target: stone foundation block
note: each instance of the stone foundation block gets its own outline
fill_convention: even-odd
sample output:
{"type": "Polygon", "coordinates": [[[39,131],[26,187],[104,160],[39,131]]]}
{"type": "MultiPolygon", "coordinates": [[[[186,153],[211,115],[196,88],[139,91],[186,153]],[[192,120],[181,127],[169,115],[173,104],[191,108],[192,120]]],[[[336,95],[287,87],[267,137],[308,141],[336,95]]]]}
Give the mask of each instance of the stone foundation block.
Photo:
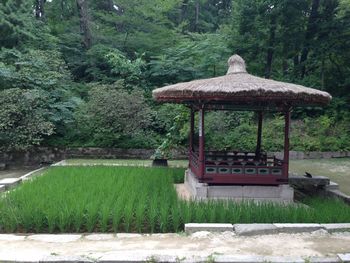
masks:
{"type": "Polygon", "coordinates": [[[233,231],[233,226],[232,224],[228,224],[210,223],[188,223],[186,224],[185,225],[185,232],[188,234],[201,231],[218,232],[233,231]]]}
{"type": "Polygon", "coordinates": [[[189,189],[191,194],[194,199],[231,199],[235,201],[252,200],[262,202],[267,201],[271,202],[284,203],[293,202],[294,194],[294,189],[288,185],[270,186],[238,185],[209,185],[205,183],[200,183],[194,174],[193,174],[188,169],[185,174],[185,186],[189,189]]]}
{"type": "Polygon", "coordinates": [[[350,261],[350,253],[346,253],[344,254],[337,254],[340,259],[342,263],[349,263],[350,261]]]}
{"type": "Polygon", "coordinates": [[[349,231],[350,233],[350,223],[341,223],[337,224],[321,224],[321,226],[329,232],[331,233],[336,232],[345,232],[349,231]]]}
{"type": "Polygon", "coordinates": [[[53,256],[48,256],[40,260],[41,263],[90,263],[97,262],[93,260],[86,257],[74,256],[63,256],[57,255],[59,256],[55,256],[51,255],[53,256]]]}
{"type": "Polygon", "coordinates": [[[215,186],[217,185],[208,187],[208,198],[228,198],[226,197],[235,198],[243,198],[243,189],[245,189],[241,186],[234,186],[236,185],[228,186],[215,186]]]}
{"type": "Polygon", "coordinates": [[[248,236],[266,234],[273,234],[277,233],[277,227],[273,224],[235,224],[234,226],[234,230],[236,234],[244,236],[248,236]]]}
{"type": "Polygon", "coordinates": [[[320,229],[324,229],[324,227],[320,224],[303,224],[285,223],[275,223],[274,226],[277,227],[277,231],[280,233],[295,233],[308,232],[312,232],[320,229]]]}

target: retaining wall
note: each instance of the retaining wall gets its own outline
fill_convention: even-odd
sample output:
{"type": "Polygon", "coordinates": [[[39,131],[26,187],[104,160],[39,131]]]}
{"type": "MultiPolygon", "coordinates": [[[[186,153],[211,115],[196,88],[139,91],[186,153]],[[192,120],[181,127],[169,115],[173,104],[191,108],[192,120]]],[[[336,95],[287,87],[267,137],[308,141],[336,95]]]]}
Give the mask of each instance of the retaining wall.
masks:
{"type": "MultiPolygon", "coordinates": [[[[65,148],[43,147],[38,147],[22,152],[0,152],[0,164],[5,163],[11,166],[13,165],[30,166],[46,163],[51,163],[59,161],[63,159],[76,158],[89,158],[112,159],[118,158],[135,159],[148,159],[153,155],[154,151],[153,149],[130,149],[108,148],[81,147],[77,148],[65,148]]],[[[350,152],[304,152],[290,151],[290,160],[303,159],[312,159],[331,158],[350,157],[350,152]]],[[[172,152],[173,159],[186,159],[187,157],[186,149],[176,150],[172,152]]],[[[283,152],[275,152],[276,155],[281,158],[283,157],[283,152]]]]}

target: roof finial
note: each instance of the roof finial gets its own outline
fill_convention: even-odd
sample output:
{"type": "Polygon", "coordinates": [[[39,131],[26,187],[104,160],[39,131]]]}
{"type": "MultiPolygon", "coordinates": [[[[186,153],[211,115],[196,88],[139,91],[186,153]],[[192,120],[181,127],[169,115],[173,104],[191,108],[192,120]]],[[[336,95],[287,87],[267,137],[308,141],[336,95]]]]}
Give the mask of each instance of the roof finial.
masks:
{"type": "Polygon", "coordinates": [[[242,57],[238,56],[240,55],[234,54],[236,55],[231,56],[228,61],[229,68],[228,69],[227,74],[238,73],[247,73],[246,68],[245,62],[242,57]]]}

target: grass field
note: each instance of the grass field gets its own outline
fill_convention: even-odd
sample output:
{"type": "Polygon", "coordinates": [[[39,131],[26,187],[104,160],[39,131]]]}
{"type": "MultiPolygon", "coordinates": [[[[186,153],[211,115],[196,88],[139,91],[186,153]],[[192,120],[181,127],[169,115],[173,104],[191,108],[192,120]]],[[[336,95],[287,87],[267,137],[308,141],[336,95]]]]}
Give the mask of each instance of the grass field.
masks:
{"type": "Polygon", "coordinates": [[[44,175],[24,183],[7,194],[2,194],[0,200],[0,228],[4,232],[110,232],[172,232],[183,231],[184,223],[192,222],[270,223],[275,222],[350,222],[350,207],[339,201],[320,199],[313,199],[305,200],[309,207],[292,205],[284,206],[268,203],[258,205],[253,203],[237,203],[221,201],[199,202],[178,200],[173,183],[181,180],[185,170],[177,168],[112,167],[93,166],[95,167],[57,167],[48,169],[44,175]]]}

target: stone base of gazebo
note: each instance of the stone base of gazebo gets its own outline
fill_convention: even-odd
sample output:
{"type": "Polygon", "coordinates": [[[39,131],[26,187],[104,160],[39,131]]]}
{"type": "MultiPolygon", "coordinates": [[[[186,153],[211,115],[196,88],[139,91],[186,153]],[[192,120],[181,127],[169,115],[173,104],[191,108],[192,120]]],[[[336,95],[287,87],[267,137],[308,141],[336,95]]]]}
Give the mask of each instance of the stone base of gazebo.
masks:
{"type": "Polygon", "coordinates": [[[282,203],[289,203],[293,202],[294,194],[293,188],[286,184],[275,186],[246,185],[212,185],[205,183],[200,183],[197,178],[190,170],[186,170],[185,175],[185,184],[186,188],[190,191],[192,198],[197,199],[203,200],[208,199],[231,199],[236,201],[251,200],[260,202],[261,201],[266,201],[282,203]]]}

